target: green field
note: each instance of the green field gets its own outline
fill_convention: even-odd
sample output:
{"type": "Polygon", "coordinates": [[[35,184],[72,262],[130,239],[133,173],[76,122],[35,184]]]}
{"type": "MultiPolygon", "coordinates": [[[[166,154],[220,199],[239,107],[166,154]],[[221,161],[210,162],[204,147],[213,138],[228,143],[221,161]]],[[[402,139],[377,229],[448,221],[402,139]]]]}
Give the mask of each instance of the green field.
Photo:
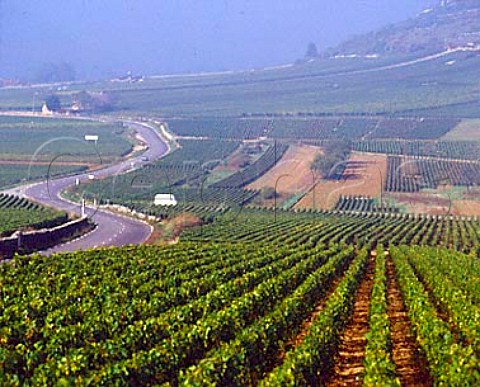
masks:
{"type": "Polygon", "coordinates": [[[437,139],[448,133],[456,127],[460,120],[449,118],[425,118],[360,116],[356,117],[348,116],[330,116],[322,117],[311,114],[300,114],[294,116],[268,115],[237,118],[211,118],[177,119],[167,120],[169,130],[179,136],[203,138],[223,138],[248,140],[257,138],[268,137],[279,139],[296,140],[307,139],[313,141],[317,141],[341,139],[407,139],[428,140],[437,139]]]}
{"type": "Polygon", "coordinates": [[[50,165],[36,165],[30,166],[27,164],[0,164],[0,189],[4,189],[10,186],[35,180],[45,180],[56,176],[78,172],[85,170],[86,166],[76,166],[50,165]]]}
{"type": "Polygon", "coordinates": [[[133,143],[125,137],[130,133],[120,124],[108,124],[85,120],[27,117],[0,116],[0,160],[27,161],[63,161],[84,162],[90,164],[99,164],[117,159],[131,151],[133,143]],[[99,135],[98,147],[84,141],[85,134],[99,135]]]}
{"type": "Polygon", "coordinates": [[[86,120],[34,117],[0,116],[0,188],[33,180],[37,180],[85,170],[90,166],[100,165],[112,162],[131,152],[133,144],[130,131],[124,128],[122,124],[100,123],[86,120]],[[84,140],[86,134],[100,135],[97,146],[84,140]]]}

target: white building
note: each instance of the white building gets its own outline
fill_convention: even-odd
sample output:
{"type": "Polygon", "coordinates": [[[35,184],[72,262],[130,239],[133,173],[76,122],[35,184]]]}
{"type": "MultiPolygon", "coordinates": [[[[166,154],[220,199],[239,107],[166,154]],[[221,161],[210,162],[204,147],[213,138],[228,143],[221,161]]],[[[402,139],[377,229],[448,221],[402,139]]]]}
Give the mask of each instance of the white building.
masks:
{"type": "Polygon", "coordinates": [[[42,107],[42,115],[53,115],[53,113],[48,107],[46,103],[44,103],[42,107]]]}
{"type": "Polygon", "coordinates": [[[156,194],[155,196],[154,205],[161,206],[174,206],[178,204],[178,203],[173,194],[156,194]]]}

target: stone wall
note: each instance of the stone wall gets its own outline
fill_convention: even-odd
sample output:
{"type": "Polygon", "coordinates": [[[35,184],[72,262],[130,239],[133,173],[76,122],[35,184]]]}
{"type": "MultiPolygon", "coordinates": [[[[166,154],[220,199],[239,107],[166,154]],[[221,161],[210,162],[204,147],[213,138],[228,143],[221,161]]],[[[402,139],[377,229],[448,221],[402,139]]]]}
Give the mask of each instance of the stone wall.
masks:
{"type": "Polygon", "coordinates": [[[5,259],[11,258],[15,253],[24,254],[28,254],[47,249],[72,239],[85,233],[91,230],[95,227],[89,218],[86,217],[77,219],[53,228],[24,232],[17,232],[11,236],[6,238],[0,238],[0,258],[5,259]]]}

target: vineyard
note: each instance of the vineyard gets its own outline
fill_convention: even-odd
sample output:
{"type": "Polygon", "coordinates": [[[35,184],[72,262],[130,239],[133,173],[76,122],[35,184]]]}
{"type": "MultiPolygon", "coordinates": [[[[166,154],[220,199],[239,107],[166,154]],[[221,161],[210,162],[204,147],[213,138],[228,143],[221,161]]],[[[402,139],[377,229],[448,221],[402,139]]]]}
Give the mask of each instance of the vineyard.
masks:
{"type": "Polygon", "coordinates": [[[478,143],[467,141],[421,141],[387,140],[362,140],[352,142],[352,146],[353,150],[361,152],[382,153],[392,155],[417,156],[426,156],[440,158],[459,160],[480,160],[480,148],[478,143]]]}
{"type": "Polygon", "coordinates": [[[377,200],[369,197],[347,196],[341,196],[335,206],[334,210],[342,212],[358,212],[362,213],[367,212],[381,212],[394,214],[399,213],[399,209],[392,205],[385,205],[384,203],[381,207],[377,200]]]}
{"type": "Polygon", "coordinates": [[[438,139],[454,128],[460,120],[444,118],[404,118],[356,117],[286,117],[272,116],[270,117],[240,118],[209,118],[187,119],[173,119],[168,121],[169,129],[180,136],[185,136],[211,138],[250,139],[262,137],[285,139],[326,140],[345,139],[400,139],[417,140],[438,139]]]}
{"type": "Polygon", "coordinates": [[[185,232],[182,239],[188,241],[232,242],[251,243],[262,242],[281,245],[287,241],[294,241],[299,244],[307,243],[353,243],[363,246],[374,246],[378,244],[440,246],[451,248],[457,251],[474,252],[480,248],[480,224],[476,219],[434,216],[416,216],[404,214],[359,212],[341,214],[337,211],[314,212],[314,211],[297,212],[277,210],[262,210],[246,208],[240,208],[226,213],[223,217],[219,217],[215,223],[206,225],[185,232]]]}
{"type": "Polygon", "coordinates": [[[374,129],[376,122],[374,119],[356,119],[326,118],[324,119],[279,119],[274,121],[274,128],[270,136],[277,138],[294,138],[316,139],[320,140],[327,139],[361,138],[374,129]]]}
{"type": "Polygon", "coordinates": [[[255,162],[244,169],[212,185],[212,188],[240,188],[245,186],[254,181],[263,175],[275,165],[280,160],[287,150],[288,146],[284,144],[279,144],[275,142],[274,144],[270,146],[262,156],[255,162]]]}
{"type": "Polygon", "coordinates": [[[478,281],[480,266],[471,256],[440,249],[398,247],[384,253],[381,245],[376,251],[339,244],[334,232],[329,239],[311,238],[322,233],[324,224],[311,223],[309,236],[296,226],[296,237],[283,236],[282,244],[270,240],[257,243],[183,243],[165,247],[127,247],[61,255],[53,259],[40,256],[16,257],[13,264],[0,266],[1,307],[0,384],[10,386],[47,384],[144,385],[296,385],[381,384],[388,380],[395,386],[400,382],[418,385],[440,384],[474,386],[480,382],[478,352],[479,346],[478,281]]]}
{"type": "MultiPolygon", "coordinates": [[[[211,184],[209,180],[217,165],[223,164],[225,159],[238,148],[240,142],[223,140],[182,140],[178,149],[160,161],[129,173],[93,182],[76,187],[70,194],[73,198],[97,199],[100,204],[124,206],[137,213],[154,217],[158,220],[171,219],[185,214],[197,217],[208,223],[224,213],[247,205],[258,195],[258,191],[241,188],[251,180],[255,179],[273,166],[275,159],[275,150],[273,146],[267,146],[265,152],[260,154],[258,159],[245,167],[245,169],[211,184]],[[172,193],[179,204],[172,207],[154,206],[154,196],[159,193],[172,193]],[[232,187],[227,185],[237,181],[232,187]]],[[[287,146],[277,145],[277,161],[286,150],[287,146]]]]}
{"type": "MultiPolygon", "coordinates": [[[[333,211],[260,209],[246,206],[259,192],[243,188],[270,170],[286,152],[288,145],[273,143],[253,164],[213,184],[206,183],[213,170],[238,149],[239,141],[213,140],[182,140],[179,149],[160,161],[136,171],[77,187],[85,195],[99,195],[103,203],[119,203],[158,220],[174,218],[186,212],[201,220],[194,219],[177,244],[165,246],[132,246],[66,254],[48,258],[42,256],[16,257],[11,264],[0,265],[0,310],[0,385],[256,385],[261,386],[358,385],[479,385],[480,325],[478,286],[480,239],[480,224],[476,218],[407,215],[368,197],[342,196],[333,211]],[[152,206],[154,193],[172,192],[180,203],[174,207],[152,206]]],[[[440,177],[474,179],[476,163],[441,160],[411,159],[389,156],[389,184],[393,171],[420,187],[419,176],[430,176],[429,185],[444,184],[440,177]]],[[[20,210],[31,214],[48,211],[25,200],[1,196],[6,211],[20,210]]]]}
{"type": "Polygon", "coordinates": [[[241,143],[237,141],[217,140],[181,140],[179,143],[180,149],[167,155],[165,158],[160,161],[161,164],[172,165],[181,165],[190,164],[200,166],[206,165],[212,168],[212,167],[221,162],[238,148],[241,143]]]}
{"type": "Polygon", "coordinates": [[[480,184],[480,166],[477,162],[441,160],[421,159],[391,156],[388,160],[386,190],[392,192],[417,192],[425,188],[435,189],[442,185],[451,186],[475,186],[480,184]]]}
{"type": "Polygon", "coordinates": [[[179,136],[194,137],[203,137],[225,139],[237,139],[246,140],[266,136],[271,132],[272,128],[271,121],[262,119],[253,119],[223,118],[200,118],[196,119],[173,119],[168,121],[168,126],[170,130],[179,136]]]}
{"type": "Polygon", "coordinates": [[[243,203],[243,199],[252,196],[246,192],[233,192],[227,191],[214,193],[207,189],[207,178],[215,167],[224,162],[227,157],[238,148],[240,142],[217,140],[182,140],[179,148],[161,160],[137,170],[124,174],[93,182],[75,189],[75,194],[87,197],[96,197],[102,202],[126,204],[132,201],[143,201],[148,200],[153,203],[154,196],[159,193],[171,193],[179,195],[179,201],[187,200],[202,203],[211,203],[216,196],[222,202],[228,195],[232,194],[231,202],[239,201],[243,203]]]}
{"type": "Polygon", "coordinates": [[[208,223],[214,220],[219,216],[226,213],[232,209],[227,206],[219,204],[213,204],[209,205],[193,202],[185,202],[172,206],[157,206],[147,203],[137,202],[131,205],[127,205],[128,208],[135,212],[149,216],[154,216],[159,221],[167,219],[173,219],[185,215],[196,216],[204,222],[208,223]]]}
{"type": "Polygon", "coordinates": [[[169,193],[174,193],[176,188],[186,184],[196,184],[200,186],[203,179],[206,175],[207,171],[196,165],[166,165],[161,163],[157,163],[129,173],[106,179],[92,182],[75,189],[75,193],[80,193],[87,198],[92,197],[96,197],[102,201],[117,202],[127,202],[133,200],[148,200],[153,201],[155,194],[164,192],[169,193]]]}
{"type": "Polygon", "coordinates": [[[6,236],[20,229],[28,229],[33,228],[38,229],[46,227],[53,227],[58,225],[67,221],[66,214],[51,210],[40,206],[26,199],[4,194],[0,194],[0,216],[2,223],[0,226],[0,236],[6,236]]]}
{"type": "Polygon", "coordinates": [[[383,13],[364,2],[277,2],[275,9],[259,1],[163,2],[66,2],[63,7],[0,1],[15,29],[4,33],[0,82],[0,189],[26,198],[0,193],[0,387],[47,386],[273,387],[348,386],[480,387],[480,0],[416,1],[424,4],[387,4],[383,13]],[[305,56],[282,66],[280,60],[309,28],[316,39],[340,40],[348,31],[361,33],[331,49],[310,43],[305,56]],[[256,36],[259,47],[274,41],[278,47],[250,53],[227,40],[230,35],[247,41],[256,36]],[[366,28],[384,20],[392,23],[369,33],[366,28]],[[404,14],[418,12],[407,21],[395,22],[404,14]],[[106,44],[118,35],[118,44],[106,44]]]}
{"type": "Polygon", "coordinates": [[[460,122],[459,120],[442,118],[380,118],[376,117],[354,118],[340,118],[331,118],[313,119],[309,118],[297,119],[277,119],[273,121],[273,129],[270,136],[276,138],[312,139],[321,140],[348,139],[396,139],[417,140],[437,139],[444,135],[454,128],[460,122]]]}
{"type": "Polygon", "coordinates": [[[378,125],[369,137],[374,138],[390,138],[413,139],[435,139],[443,136],[459,124],[460,120],[455,119],[441,118],[401,118],[399,119],[380,119],[378,125]]]}
{"type": "Polygon", "coordinates": [[[335,206],[335,210],[340,211],[350,211],[369,212],[373,212],[375,208],[376,202],[375,204],[375,199],[366,197],[350,197],[342,196],[338,201],[335,206]]]}
{"type": "Polygon", "coordinates": [[[257,196],[258,192],[250,190],[221,188],[212,189],[210,188],[199,189],[174,188],[172,192],[179,203],[174,206],[154,206],[151,201],[133,200],[130,202],[124,198],[117,201],[108,199],[108,204],[120,204],[126,206],[132,210],[148,216],[154,216],[159,219],[169,219],[184,214],[188,214],[196,216],[206,221],[212,220],[221,214],[233,211],[239,210],[257,196]]]}

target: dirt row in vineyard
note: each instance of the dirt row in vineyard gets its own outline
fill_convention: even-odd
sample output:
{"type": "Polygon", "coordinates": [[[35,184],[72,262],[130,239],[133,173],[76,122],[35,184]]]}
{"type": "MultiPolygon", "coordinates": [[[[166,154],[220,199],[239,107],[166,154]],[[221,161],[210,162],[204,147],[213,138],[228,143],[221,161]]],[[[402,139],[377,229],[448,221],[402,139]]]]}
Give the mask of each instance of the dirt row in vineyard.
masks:
{"type": "Polygon", "coordinates": [[[388,312],[391,330],[392,350],[392,354],[393,360],[396,366],[396,372],[401,382],[402,386],[433,386],[431,377],[428,371],[428,364],[424,354],[416,340],[408,317],[406,309],[395,273],[393,262],[389,256],[387,262],[387,290],[388,294],[387,298],[388,312]]]}
{"type": "Polygon", "coordinates": [[[330,283],[324,297],[320,300],[312,312],[309,316],[303,323],[298,333],[291,337],[286,343],[282,351],[278,353],[278,356],[274,359],[272,359],[271,363],[267,366],[265,374],[267,374],[273,370],[273,369],[282,364],[288,351],[292,350],[298,346],[303,342],[305,338],[308,334],[313,323],[317,317],[322,311],[326,302],[330,296],[335,290],[343,278],[343,274],[340,274],[330,283]]]}
{"type": "MultiPolygon", "coordinates": [[[[330,386],[359,386],[363,384],[365,352],[367,341],[366,335],[369,331],[369,312],[375,272],[376,253],[372,252],[367,267],[366,272],[360,283],[355,295],[353,309],[349,321],[340,337],[339,348],[333,359],[334,365],[328,374],[322,375],[319,384],[330,386]]],[[[407,314],[407,310],[396,277],[394,265],[389,255],[387,261],[387,304],[390,323],[392,347],[392,358],[396,367],[396,372],[403,386],[432,386],[433,382],[429,372],[428,363],[422,350],[417,341],[407,314]]],[[[326,296],[321,299],[311,314],[303,323],[300,331],[288,341],[284,348],[267,368],[269,372],[283,362],[287,352],[300,345],[308,334],[311,326],[316,317],[322,312],[326,301],[342,279],[344,275],[339,275],[330,285],[326,296]]]]}
{"type": "Polygon", "coordinates": [[[326,386],[361,386],[363,381],[365,350],[367,342],[366,338],[369,328],[369,309],[373,285],[375,269],[375,259],[376,255],[373,251],[368,263],[366,272],[355,295],[354,305],[350,320],[340,338],[339,352],[335,355],[334,366],[330,374],[326,378],[326,386]]]}

